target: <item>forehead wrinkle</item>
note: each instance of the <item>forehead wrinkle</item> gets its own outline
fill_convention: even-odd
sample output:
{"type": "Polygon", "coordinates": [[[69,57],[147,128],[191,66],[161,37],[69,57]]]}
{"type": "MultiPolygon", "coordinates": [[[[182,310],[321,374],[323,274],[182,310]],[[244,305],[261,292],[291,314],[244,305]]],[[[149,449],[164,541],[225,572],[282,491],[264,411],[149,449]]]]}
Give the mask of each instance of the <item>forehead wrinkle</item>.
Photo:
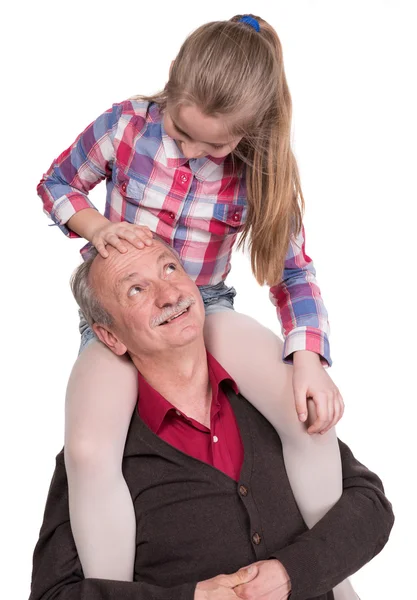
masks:
{"type": "MultiPolygon", "coordinates": [[[[120,291],[124,284],[136,278],[140,278],[142,276],[136,271],[128,274],[117,280],[114,285],[114,290],[117,295],[119,295],[120,291]]],[[[177,257],[168,249],[163,249],[162,252],[156,260],[157,265],[167,259],[172,260],[178,261],[177,257]]],[[[152,255],[155,248],[150,248],[151,252],[149,253],[152,255]]],[[[140,251],[143,252],[143,250],[140,251]]]]}
{"type": "Polygon", "coordinates": [[[121,254],[119,251],[109,248],[110,256],[104,259],[99,254],[94,260],[90,270],[89,277],[90,283],[95,290],[105,291],[111,289],[119,298],[120,294],[120,289],[125,282],[137,276],[141,276],[135,264],[128,264],[134,261],[137,257],[150,258],[160,251],[160,255],[156,259],[157,263],[167,258],[174,261],[179,265],[181,264],[174,251],[164,245],[155,239],[153,246],[138,250],[133,246],[127,253],[121,254]],[[137,269],[122,277],[117,277],[118,272],[127,269],[137,269]]]}

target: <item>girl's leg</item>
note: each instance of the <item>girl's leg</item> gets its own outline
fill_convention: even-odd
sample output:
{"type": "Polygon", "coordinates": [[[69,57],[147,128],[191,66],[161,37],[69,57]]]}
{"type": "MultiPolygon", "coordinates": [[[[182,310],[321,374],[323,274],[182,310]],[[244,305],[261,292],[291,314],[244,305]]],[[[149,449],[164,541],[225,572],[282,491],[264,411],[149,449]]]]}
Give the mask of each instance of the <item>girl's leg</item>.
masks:
{"type": "Polygon", "coordinates": [[[65,461],[68,478],[71,527],[83,569],[85,577],[132,581],[134,569],[136,522],[132,500],[121,470],[124,447],[137,396],[137,371],[128,357],[118,357],[102,343],[95,339],[84,348],[73,368],[69,381],[66,400],[65,461]]]}
{"type": "MultiPolygon", "coordinates": [[[[334,428],[324,435],[307,435],[305,425],[298,420],[292,389],[292,367],[282,362],[282,342],[277,336],[251,318],[231,310],[222,310],[210,314],[206,317],[205,338],[207,348],[236,381],[241,392],[270,422],[277,431],[281,438],[286,469],[292,490],[301,513],[308,527],[311,528],[340,498],[342,491],[342,473],[340,453],[334,428]]],[[[341,584],[339,592],[335,597],[341,600],[357,598],[348,580],[341,584]]]]}

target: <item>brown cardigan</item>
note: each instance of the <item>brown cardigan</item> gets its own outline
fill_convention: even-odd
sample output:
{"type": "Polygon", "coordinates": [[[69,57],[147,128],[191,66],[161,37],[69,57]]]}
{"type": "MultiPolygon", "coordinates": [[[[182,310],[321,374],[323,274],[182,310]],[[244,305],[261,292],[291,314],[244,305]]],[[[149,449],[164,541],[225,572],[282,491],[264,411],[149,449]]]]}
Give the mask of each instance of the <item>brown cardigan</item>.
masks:
{"type": "Polygon", "coordinates": [[[160,439],[147,428],[135,410],[125,449],[123,469],[134,503],[137,520],[137,544],[134,583],[97,579],[84,579],[71,531],[68,510],[68,492],[63,453],[58,454],[39,539],[34,553],[31,600],[194,600],[195,583],[222,573],[230,573],[249,563],[274,557],[281,561],[287,570],[292,582],[291,600],[315,599],[333,600],[331,589],[374,557],[386,544],[394,519],[390,504],[384,495],[381,480],[356,460],[346,445],[340,442],[343,469],[344,489],[341,499],[313,529],[307,530],[296,504],[286,475],[280,439],[273,428],[252,405],[229,389],[228,395],[238,423],[244,446],[244,461],[239,482],[233,480],[215,468],[186,455],[160,439]]]}

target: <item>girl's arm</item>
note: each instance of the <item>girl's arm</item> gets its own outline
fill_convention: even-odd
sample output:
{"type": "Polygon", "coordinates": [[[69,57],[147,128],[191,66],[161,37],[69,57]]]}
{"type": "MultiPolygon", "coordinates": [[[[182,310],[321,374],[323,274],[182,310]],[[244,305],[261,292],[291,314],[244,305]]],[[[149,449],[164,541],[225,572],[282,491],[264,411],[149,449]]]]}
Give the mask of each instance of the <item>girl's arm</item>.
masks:
{"type": "Polygon", "coordinates": [[[276,307],[285,339],[283,354],[283,362],[292,363],[293,353],[299,351],[310,351],[320,356],[323,363],[330,366],[331,362],[328,336],[329,332],[328,317],[315,276],[316,272],[312,261],[305,252],[305,234],[303,228],[299,235],[291,239],[287,256],[285,261],[283,277],[281,282],[271,288],[270,293],[271,300],[276,307]]]}
{"type": "Polygon", "coordinates": [[[328,335],[329,331],[328,317],[315,276],[316,274],[312,261],[305,251],[305,235],[303,227],[298,236],[291,239],[288,253],[285,262],[282,281],[271,289],[271,300],[277,308],[277,312],[280,319],[285,340],[283,350],[283,361],[289,363],[293,363],[293,388],[296,411],[301,422],[307,421],[310,410],[307,403],[309,397],[314,401],[316,416],[310,419],[308,433],[325,433],[339,421],[344,411],[344,402],[339,390],[323,367],[331,364],[328,335]]]}
{"type": "MultiPolygon", "coordinates": [[[[112,223],[97,211],[88,198],[88,192],[102,180],[111,177],[111,172],[115,158],[115,136],[124,108],[128,116],[121,125],[122,143],[124,133],[129,131],[130,117],[132,113],[130,102],[116,104],[87,127],[78,137],[75,142],[56,159],[37,187],[37,191],[43,202],[45,211],[68,237],[82,237],[92,243],[104,258],[108,257],[107,245],[111,245],[121,252],[126,252],[127,248],[123,241],[127,241],[140,248],[151,244],[152,235],[149,228],[124,222],[112,223]]],[[[135,123],[135,127],[140,126],[140,121],[135,123]]]]}
{"type": "MultiPolygon", "coordinates": [[[[115,154],[114,141],[114,136],[123,108],[123,104],[115,104],[112,108],[101,115],[80,134],[72,145],[59,156],[53,163],[38,185],[37,191],[42,200],[45,212],[59,227],[68,237],[76,237],[80,235],[89,239],[90,235],[84,235],[82,224],[79,232],[73,221],[74,229],[68,227],[68,221],[77,213],[86,209],[96,209],[88,198],[88,192],[104,179],[110,176],[115,154]]],[[[87,213],[82,219],[87,219],[87,213]]],[[[100,215],[101,220],[106,219],[100,215]]]]}

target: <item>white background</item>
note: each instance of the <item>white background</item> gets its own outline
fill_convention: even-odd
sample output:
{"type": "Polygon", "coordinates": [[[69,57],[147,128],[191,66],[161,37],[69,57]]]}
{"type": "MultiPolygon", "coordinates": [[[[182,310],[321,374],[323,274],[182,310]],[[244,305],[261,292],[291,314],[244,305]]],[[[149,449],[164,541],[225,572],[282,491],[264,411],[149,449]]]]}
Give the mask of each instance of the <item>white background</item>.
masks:
{"type": "MultiPolygon", "coordinates": [[[[56,455],[63,445],[64,396],[67,379],[78,348],[77,311],[68,286],[69,275],[78,263],[80,242],[66,239],[57,228],[50,227],[34,190],[43,173],[84,127],[111,104],[138,93],[152,93],[164,87],[169,66],[186,35],[205,21],[228,19],[237,13],[255,12],[275,25],[283,45],[286,70],[294,105],[294,147],[299,163],[306,202],[307,253],[314,258],[322,291],[331,318],[333,367],[330,373],[342,391],[348,408],[337,432],[352,448],[359,459],[381,476],[396,514],[396,524],[385,550],[352,579],[362,599],[416,598],[414,565],[416,532],[414,495],[415,477],[416,368],[415,233],[416,96],[415,87],[417,47],[411,1],[232,1],[130,2],[128,1],[20,2],[2,11],[1,112],[2,215],[1,224],[1,407],[1,492],[2,598],[21,600],[29,595],[32,556],[56,455]]],[[[278,332],[279,328],[266,288],[260,288],[252,277],[246,257],[236,253],[228,282],[238,288],[237,307],[278,332]]],[[[99,207],[103,206],[105,187],[101,184],[91,195],[99,207]]]]}

